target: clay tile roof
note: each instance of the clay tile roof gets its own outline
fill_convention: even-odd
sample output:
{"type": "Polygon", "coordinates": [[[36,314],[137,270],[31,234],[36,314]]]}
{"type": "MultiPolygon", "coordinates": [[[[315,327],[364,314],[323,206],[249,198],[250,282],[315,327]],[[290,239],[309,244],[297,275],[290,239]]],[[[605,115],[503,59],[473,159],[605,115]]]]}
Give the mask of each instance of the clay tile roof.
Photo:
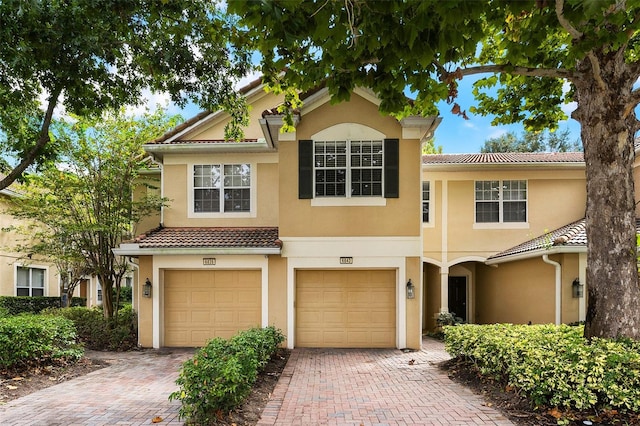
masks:
{"type": "Polygon", "coordinates": [[[512,164],[555,163],[584,163],[584,156],[582,152],[558,152],[552,153],[544,152],[542,153],[483,153],[461,154],[431,154],[423,155],[422,160],[424,165],[433,164],[512,164]]]}
{"type": "Polygon", "coordinates": [[[282,244],[278,238],[278,227],[238,227],[182,228],[168,228],[158,228],[136,238],[132,243],[137,243],[140,248],[280,248],[282,244]]]}

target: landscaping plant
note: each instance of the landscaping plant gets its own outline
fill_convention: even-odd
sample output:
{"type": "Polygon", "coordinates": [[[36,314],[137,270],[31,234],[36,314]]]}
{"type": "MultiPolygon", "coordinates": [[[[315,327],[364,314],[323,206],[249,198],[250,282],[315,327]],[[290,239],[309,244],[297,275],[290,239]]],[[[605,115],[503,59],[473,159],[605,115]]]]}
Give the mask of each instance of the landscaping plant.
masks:
{"type": "Polygon", "coordinates": [[[590,342],[583,338],[583,326],[575,326],[494,324],[496,325],[461,325],[445,327],[445,348],[452,356],[467,359],[475,364],[480,373],[504,381],[519,392],[527,396],[532,403],[539,407],[554,407],[584,409],[612,409],[636,412],[640,410],[640,342],[624,339],[616,340],[593,338],[590,342]]]}
{"type": "Polygon", "coordinates": [[[72,321],[61,317],[24,314],[24,315],[0,317],[0,367],[9,369],[29,365],[51,364],[59,361],[78,360],[83,354],[83,348],[76,343],[76,332],[72,321]]]}
{"type": "Polygon", "coordinates": [[[180,374],[176,382],[180,388],[169,396],[169,400],[178,400],[182,403],[179,413],[179,417],[193,424],[210,424],[219,414],[228,412],[239,405],[248,395],[260,371],[276,352],[284,337],[280,330],[271,326],[264,328],[253,328],[239,333],[229,339],[215,338],[211,340],[202,348],[195,353],[194,357],[183,364],[180,374]]]}

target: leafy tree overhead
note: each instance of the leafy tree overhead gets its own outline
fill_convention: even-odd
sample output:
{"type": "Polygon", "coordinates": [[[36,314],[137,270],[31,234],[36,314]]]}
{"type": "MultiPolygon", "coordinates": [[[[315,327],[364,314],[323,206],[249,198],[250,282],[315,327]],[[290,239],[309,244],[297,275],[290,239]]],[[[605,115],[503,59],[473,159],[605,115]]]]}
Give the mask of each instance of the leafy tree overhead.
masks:
{"type": "Polygon", "coordinates": [[[36,226],[21,247],[22,251],[45,256],[61,268],[71,264],[85,267],[68,277],[62,268],[63,279],[71,279],[89,273],[96,275],[103,289],[103,306],[105,317],[111,317],[117,311],[118,301],[113,299],[113,293],[118,297],[121,280],[130,269],[126,259],[114,254],[111,249],[136,233],[135,225],[141,218],[158,211],[164,202],[154,191],[146,191],[148,195],[133,199],[132,194],[138,185],[151,186],[147,179],[139,179],[140,173],[150,166],[141,145],[159,136],[177,124],[176,118],[167,118],[161,110],[138,119],[116,114],[106,114],[96,119],[76,118],[75,122],[56,123],[52,129],[64,160],[58,167],[48,167],[40,173],[28,175],[22,196],[14,203],[11,212],[14,216],[31,220],[36,226]]]}
{"type": "Polygon", "coordinates": [[[500,152],[575,152],[582,151],[582,147],[578,140],[573,142],[569,141],[569,130],[559,132],[526,132],[519,137],[516,133],[510,132],[495,138],[487,139],[481,149],[481,153],[500,152]]]}
{"type": "Polygon", "coordinates": [[[76,0],[72,2],[3,0],[0,5],[0,154],[19,157],[19,164],[0,181],[0,189],[7,187],[32,164],[37,165],[55,158],[59,148],[50,142],[49,129],[55,108],[64,107],[67,113],[98,116],[105,109],[137,104],[143,101],[141,94],[144,89],[169,93],[172,100],[180,104],[190,99],[205,108],[225,108],[237,118],[227,129],[230,137],[238,135],[239,126],[246,117],[243,102],[236,94],[233,87],[235,81],[247,73],[251,61],[242,42],[236,42],[233,50],[229,41],[238,35],[234,24],[219,9],[220,3],[202,0],[128,0],[76,0]]]}
{"type": "Polygon", "coordinates": [[[580,124],[586,164],[588,260],[587,281],[589,292],[585,336],[640,338],[640,292],[636,267],[635,214],[632,166],[634,158],[634,137],[639,127],[634,109],[640,100],[640,91],[634,85],[640,74],[640,4],[635,0],[548,0],[508,1],[504,0],[342,1],[321,0],[300,2],[282,1],[249,2],[230,0],[227,9],[240,17],[262,59],[262,70],[266,82],[295,101],[295,90],[307,90],[324,81],[335,101],[346,100],[356,86],[370,87],[381,99],[380,110],[398,115],[436,113],[435,103],[444,99],[451,103],[453,112],[463,116],[470,112],[495,114],[494,124],[522,122],[527,130],[555,129],[558,121],[566,118],[561,108],[562,102],[575,101],[578,108],[571,114],[580,124]],[[476,74],[486,75],[475,84],[476,107],[456,104],[459,79],[476,74]],[[404,95],[407,90],[417,95],[415,101],[409,106],[404,95]],[[572,90],[562,90],[567,81],[572,90]],[[498,86],[493,94],[485,89],[498,86]]]}
{"type": "Polygon", "coordinates": [[[432,137],[422,145],[422,154],[440,154],[443,152],[443,148],[440,144],[436,146],[435,142],[435,138],[432,137]]]}

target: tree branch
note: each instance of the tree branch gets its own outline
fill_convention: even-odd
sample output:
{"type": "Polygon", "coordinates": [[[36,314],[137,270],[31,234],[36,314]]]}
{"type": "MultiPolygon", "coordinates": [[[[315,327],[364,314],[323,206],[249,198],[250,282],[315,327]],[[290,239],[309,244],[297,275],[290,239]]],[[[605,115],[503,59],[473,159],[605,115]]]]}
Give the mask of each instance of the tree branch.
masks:
{"type": "Polygon", "coordinates": [[[560,68],[540,68],[516,66],[505,64],[499,64],[497,65],[483,65],[460,69],[454,73],[464,76],[486,73],[508,73],[518,75],[540,77],[559,78],[570,79],[576,76],[571,70],[560,68]]]}
{"type": "Polygon", "coordinates": [[[564,16],[563,12],[564,4],[564,0],[557,0],[555,9],[556,15],[560,24],[571,36],[575,40],[580,39],[583,35],[583,33],[577,30],[564,16]]]}
{"type": "Polygon", "coordinates": [[[600,66],[599,61],[591,50],[587,55],[592,67],[594,79],[595,79],[598,86],[602,91],[606,90],[607,86],[602,78],[600,66]]]}
{"type": "Polygon", "coordinates": [[[33,163],[44,146],[50,141],[49,134],[49,128],[51,123],[53,112],[57,104],[57,100],[61,92],[61,87],[52,92],[49,98],[47,110],[43,121],[37,143],[34,146],[14,169],[0,181],[0,190],[8,187],[33,163]]]}
{"type": "Polygon", "coordinates": [[[625,118],[637,107],[640,102],[640,89],[636,89],[631,92],[622,114],[625,118]]]}

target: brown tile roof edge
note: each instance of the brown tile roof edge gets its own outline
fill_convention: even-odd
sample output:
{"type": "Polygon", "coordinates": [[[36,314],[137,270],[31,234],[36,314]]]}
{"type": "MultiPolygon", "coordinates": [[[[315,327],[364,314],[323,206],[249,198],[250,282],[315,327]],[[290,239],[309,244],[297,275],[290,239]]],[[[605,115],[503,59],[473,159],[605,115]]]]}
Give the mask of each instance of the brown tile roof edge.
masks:
{"type": "Polygon", "coordinates": [[[441,164],[515,164],[538,163],[584,163],[584,156],[582,152],[557,152],[553,153],[547,152],[541,153],[480,153],[458,154],[427,154],[422,156],[422,165],[441,164]]]}
{"type": "Polygon", "coordinates": [[[137,237],[128,243],[138,244],[140,248],[280,248],[282,243],[278,238],[278,227],[272,227],[159,227],[137,237]]]}
{"type": "MultiPolygon", "coordinates": [[[[491,262],[500,259],[504,259],[513,256],[548,249],[567,247],[582,247],[586,248],[587,244],[586,227],[586,220],[583,218],[532,239],[489,257],[486,262],[491,262]]],[[[640,217],[636,221],[636,228],[640,233],[640,217]]]]}

